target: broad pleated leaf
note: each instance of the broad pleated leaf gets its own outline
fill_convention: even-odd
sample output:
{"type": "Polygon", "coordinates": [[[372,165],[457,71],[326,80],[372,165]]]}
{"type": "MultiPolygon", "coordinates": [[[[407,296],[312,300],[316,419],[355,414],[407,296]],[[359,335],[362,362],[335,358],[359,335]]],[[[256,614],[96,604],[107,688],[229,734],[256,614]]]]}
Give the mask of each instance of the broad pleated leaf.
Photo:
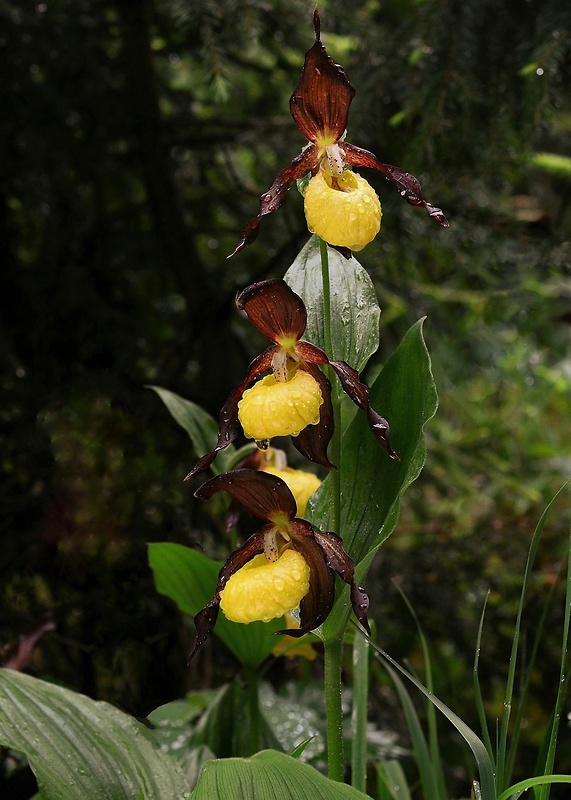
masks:
{"type": "Polygon", "coordinates": [[[352,787],[328,779],[311,767],[289,756],[270,750],[265,750],[248,759],[231,758],[208,762],[192,795],[191,800],[269,800],[342,800],[367,800],[367,796],[352,787]]]}
{"type": "MultiPolygon", "coordinates": [[[[344,360],[360,373],[371,356],[378,349],[380,311],[372,281],[367,272],[354,257],[347,260],[333,248],[328,247],[331,296],[332,338],[333,353],[327,355],[334,360],[344,360]]],[[[294,262],[283,278],[298,295],[304,300],[308,315],[307,327],[303,338],[321,348],[325,348],[323,312],[323,294],[321,268],[320,245],[318,237],[313,236],[302,249],[294,262]]]]}
{"type": "MultiPolygon", "coordinates": [[[[194,617],[211,599],[215,591],[218,574],[224,563],[211,560],[201,553],[175,543],[151,543],[149,547],[149,563],[153,571],[156,590],[172,599],[182,611],[194,617]]],[[[284,617],[267,623],[255,622],[245,625],[231,622],[220,612],[214,632],[244,665],[255,668],[268,656],[279,640],[272,633],[285,627],[284,617]]]]}
{"type": "MultiPolygon", "coordinates": [[[[365,415],[358,413],[343,436],[341,466],[341,534],[347,551],[356,563],[362,562],[368,566],[375,550],[390,535],[397,521],[400,496],[418,475],[424,463],[426,454],[424,430],[437,409],[437,397],[428,353],[422,336],[422,319],[409,330],[371,387],[370,392],[371,405],[389,419],[391,430],[391,443],[400,458],[400,462],[392,461],[370,433],[365,415]]],[[[321,530],[327,530],[329,518],[328,477],[318,491],[311,519],[321,530]]],[[[363,570],[357,570],[358,580],[362,579],[363,570]]]]}
{"type": "Polygon", "coordinates": [[[263,749],[279,749],[280,745],[265,717],[260,706],[258,692],[258,684],[255,678],[250,677],[246,685],[241,677],[235,679],[229,684],[221,688],[217,695],[200,720],[191,740],[194,745],[206,745],[217,757],[224,758],[238,756],[250,756],[263,749]]]}
{"type": "MultiPolygon", "coordinates": [[[[156,386],[148,386],[159,396],[174,419],[186,432],[191,440],[196,455],[201,456],[213,450],[216,443],[218,431],[218,422],[203,409],[191,401],[185,399],[167,389],[156,386]]],[[[215,463],[212,468],[215,473],[225,470],[233,457],[234,447],[230,444],[227,449],[219,453],[215,463]]]]}
{"type": "Polygon", "coordinates": [[[182,799],[190,797],[190,787],[175,760],[154,747],[144,733],[143,725],[105,702],[96,702],[85,696],[15,671],[3,669],[0,673],[0,744],[25,754],[37,779],[42,800],[133,800],[141,797],[147,800],[182,799]]]}

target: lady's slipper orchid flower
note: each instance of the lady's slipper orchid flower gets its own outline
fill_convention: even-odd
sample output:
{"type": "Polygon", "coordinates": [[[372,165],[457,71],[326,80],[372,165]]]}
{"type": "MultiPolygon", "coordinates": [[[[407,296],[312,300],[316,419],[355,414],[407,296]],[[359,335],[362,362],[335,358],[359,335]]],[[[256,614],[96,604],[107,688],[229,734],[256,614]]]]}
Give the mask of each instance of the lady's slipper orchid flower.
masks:
{"type": "Polygon", "coordinates": [[[334,599],[334,578],[336,573],[350,586],[352,608],[364,628],[369,632],[367,617],[368,596],[354,581],[354,564],[344,549],[341,538],[332,532],[321,533],[305,520],[296,517],[296,503],[291,491],[281,479],[259,471],[238,469],[216,476],[201,486],[196,493],[197,497],[207,499],[219,491],[226,491],[266,524],[229,557],[220,572],[214,595],[208,604],[195,616],[196,639],[191,658],[212,632],[220,610],[231,620],[246,623],[280,617],[299,606],[300,612],[300,628],[287,628],[277,633],[300,637],[322,624],[330,613],[334,599]]]}
{"type": "Polygon", "coordinates": [[[282,280],[268,280],[248,286],[237,297],[237,307],[245,311],[254,326],[274,344],[252,361],[246,378],[232,391],[220,413],[218,438],[214,450],[201,458],[184,479],[189,480],[210,466],[217,453],[235,440],[243,426],[246,437],[254,438],[262,449],[268,446],[268,440],[274,436],[293,436],[293,444],[305,457],[329,469],[334,468],[327,456],[327,448],[333,432],[333,414],[330,383],[319,367],[329,364],[339,377],[342,387],[354,403],[366,412],[370,427],[375,437],[393,459],[399,460],[389,443],[389,424],[370,405],[368,387],[360,381],[357,371],[343,361],[330,361],[323,350],[301,339],[306,327],[307,313],[302,299],[282,280]],[[248,388],[255,381],[270,370],[272,374],[248,388]]]}
{"type": "MultiPolygon", "coordinates": [[[[314,473],[289,467],[285,451],[271,446],[263,450],[256,448],[236,465],[234,469],[245,469],[258,470],[272,474],[282,479],[286,484],[292,493],[296,502],[297,510],[296,517],[303,517],[310,497],[315,493],[321,484],[321,480],[314,473]]],[[[229,530],[236,525],[240,516],[240,512],[237,503],[232,502],[226,516],[226,529],[229,530]]]]}
{"type": "Polygon", "coordinates": [[[449,226],[442,210],[424,201],[418,179],[398,167],[380,162],[374,154],[344,141],[350,105],[355,93],[342,68],[333,62],[320,40],[320,20],[317,8],[314,13],[315,42],[306,55],[300,80],[290,99],[290,111],[299,130],[309,141],[309,145],[284,169],[279,172],[269,190],[261,195],[259,212],[246,226],[232,255],[253,242],[258,235],[261,217],[280,208],[292,183],[308,174],[314,176],[309,186],[310,195],[306,195],[306,215],[310,229],[331,244],[358,250],[373,238],[380,227],[380,205],[371,187],[362,178],[347,179],[346,167],[368,167],[380,171],[410,205],[426,208],[429,215],[444,226],[449,226]],[[333,241],[332,229],[341,218],[343,244],[333,241]],[[348,208],[346,215],[339,213],[338,204],[348,208]],[[342,193],[348,193],[348,207],[343,204],[342,193]],[[326,207],[330,200],[337,201],[330,207],[326,207]]]}

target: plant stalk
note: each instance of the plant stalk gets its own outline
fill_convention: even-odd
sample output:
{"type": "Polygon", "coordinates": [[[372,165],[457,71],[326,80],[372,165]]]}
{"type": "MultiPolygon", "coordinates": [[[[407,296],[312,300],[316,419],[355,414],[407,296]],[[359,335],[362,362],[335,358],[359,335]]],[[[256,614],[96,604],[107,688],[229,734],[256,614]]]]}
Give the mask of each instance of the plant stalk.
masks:
{"type": "MultiPolygon", "coordinates": [[[[324,683],[327,732],[328,774],[332,780],[344,782],[344,752],[341,692],[341,676],[344,626],[333,637],[325,639],[325,678],[324,683]]],[[[332,383],[332,401],[334,421],[334,430],[329,449],[330,460],[338,468],[330,473],[331,487],[330,505],[331,510],[328,529],[338,534],[340,530],[340,485],[341,447],[340,408],[341,399],[335,379],[332,383]]],[[[325,350],[329,358],[333,359],[333,350],[330,277],[327,243],[320,239],[320,251],[322,272],[324,333],[325,350]]],[[[330,379],[335,377],[330,369],[330,379]]]]}
{"type": "Polygon", "coordinates": [[[341,673],[343,646],[343,637],[336,637],[325,641],[325,704],[327,727],[327,743],[328,775],[332,780],[343,782],[344,778],[344,752],[341,692],[341,673]]]}
{"type": "MultiPolygon", "coordinates": [[[[340,473],[341,461],[341,439],[340,408],[341,398],[337,381],[331,368],[328,375],[332,381],[332,391],[331,395],[334,419],[334,429],[329,448],[330,461],[338,468],[330,473],[331,487],[331,512],[329,522],[329,530],[340,535],[340,511],[341,477],[340,473]]],[[[333,349],[331,307],[331,296],[329,262],[327,244],[324,240],[320,239],[320,250],[322,273],[324,332],[325,351],[331,360],[334,356],[333,349]]]]}
{"type": "Polygon", "coordinates": [[[367,721],[369,677],[369,645],[367,639],[361,633],[360,629],[355,629],[353,648],[353,686],[351,728],[352,754],[351,761],[351,783],[353,787],[366,794],[367,752],[367,721]]]}

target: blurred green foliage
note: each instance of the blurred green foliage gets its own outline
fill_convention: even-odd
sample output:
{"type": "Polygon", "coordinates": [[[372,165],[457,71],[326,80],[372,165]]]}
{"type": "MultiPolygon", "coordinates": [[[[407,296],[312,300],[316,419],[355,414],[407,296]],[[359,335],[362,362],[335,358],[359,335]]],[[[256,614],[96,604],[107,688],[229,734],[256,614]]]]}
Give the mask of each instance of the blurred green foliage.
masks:
{"type": "MultiPolygon", "coordinates": [[[[211,556],[224,538],[180,482],[195,456],[148,385],[166,386],[215,413],[258,349],[233,311],[234,292],[253,280],[282,276],[307,238],[300,197],[293,190],[280,212],[264,219],[258,243],[226,262],[244,223],[256,212],[258,196],[304,144],[288,113],[288,101],[312,38],[312,4],[304,0],[191,2],[179,0],[48,0],[31,4],[9,0],[0,11],[0,44],[5,51],[0,129],[0,322],[2,487],[0,659],[11,657],[19,639],[53,616],[57,630],[45,636],[28,666],[32,671],[141,714],[192,689],[229,679],[234,665],[226,653],[206,654],[200,667],[185,668],[190,631],[153,587],[144,544],[163,539],[208,547],[211,556]]],[[[418,175],[427,199],[442,206],[453,223],[446,232],[404,203],[381,176],[369,176],[385,208],[381,235],[359,257],[373,277],[383,310],[377,370],[413,322],[427,314],[425,330],[442,403],[429,432],[427,467],[404,503],[399,524],[368,582],[383,645],[398,657],[416,658],[415,632],[391,581],[405,589],[435,650],[443,699],[469,714],[469,668],[483,596],[491,589],[481,666],[494,710],[494,675],[506,662],[521,573],[531,533],[545,503],[571,472],[571,187],[568,164],[571,134],[569,15],[564,0],[518,3],[434,0],[329,2],[321,6],[323,40],[357,89],[349,120],[351,141],[418,175]]],[[[530,627],[556,581],[571,505],[568,495],[561,498],[543,544],[530,602],[530,627]]],[[[547,643],[536,685],[537,720],[529,720],[531,739],[552,701],[542,695],[556,674],[560,604],[551,603],[553,639],[547,643]]]]}

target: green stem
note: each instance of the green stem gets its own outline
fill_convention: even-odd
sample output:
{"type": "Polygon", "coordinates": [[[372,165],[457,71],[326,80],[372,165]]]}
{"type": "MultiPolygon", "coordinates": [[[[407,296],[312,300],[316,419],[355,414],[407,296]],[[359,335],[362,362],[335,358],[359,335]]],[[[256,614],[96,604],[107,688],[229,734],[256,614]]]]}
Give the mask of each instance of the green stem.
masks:
{"type": "Polygon", "coordinates": [[[353,787],[366,794],[367,750],[367,722],[368,700],[369,666],[369,647],[367,639],[361,635],[361,631],[356,628],[353,645],[353,691],[351,724],[352,758],[351,782],[353,787]]]}
{"type": "Polygon", "coordinates": [[[344,751],[341,694],[341,673],[343,646],[343,637],[325,640],[325,703],[327,726],[327,741],[328,775],[332,780],[343,782],[344,778],[344,751]]]}
{"type": "Polygon", "coordinates": [[[260,724],[259,687],[259,681],[257,676],[252,670],[248,670],[246,676],[247,712],[249,724],[249,742],[248,753],[255,754],[260,749],[261,745],[260,724]]]}
{"type": "MultiPolygon", "coordinates": [[[[344,781],[344,750],[341,693],[341,667],[342,663],[344,626],[333,637],[325,639],[325,700],[327,724],[328,773],[330,778],[340,782],[344,781]]],[[[329,358],[333,359],[330,276],[327,244],[320,239],[320,250],[322,270],[324,333],[325,350],[329,358]]],[[[336,379],[332,383],[332,399],[334,422],[334,430],[329,449],[330,460],[339,468],[341,460],[340,395],[336,379]]],[[[331,507],[328,530],[339,533],[340,529],[340,497],[341,491],[340,472],[338,468],[330,473],[331,487],[330,503],[331,507]]],[[[330,378],[336,377],[330,373],[330,378]]]]}
{"type": "MultiPolygon", "coordinates": [[[[329,530],[338,534],[340,530],[340,507],[341,485],[340,465],[341,457],[341,437],[340,410],[341,398],[336,378],[332,370],[330,370],[330,379],[332,379],[332,392],[331,397],[333,406],[334,424],[334,429],[329,448],[330,461],[338,468],[330,473],[331,487],[331,513],[329,523],[329,530]]],[[[331,297],[328,251],[326,242],[320,238],[320,251],[322,271],[324,334],[325,351],[330,359],[334,358],[332,338],[331,297]]]]}

